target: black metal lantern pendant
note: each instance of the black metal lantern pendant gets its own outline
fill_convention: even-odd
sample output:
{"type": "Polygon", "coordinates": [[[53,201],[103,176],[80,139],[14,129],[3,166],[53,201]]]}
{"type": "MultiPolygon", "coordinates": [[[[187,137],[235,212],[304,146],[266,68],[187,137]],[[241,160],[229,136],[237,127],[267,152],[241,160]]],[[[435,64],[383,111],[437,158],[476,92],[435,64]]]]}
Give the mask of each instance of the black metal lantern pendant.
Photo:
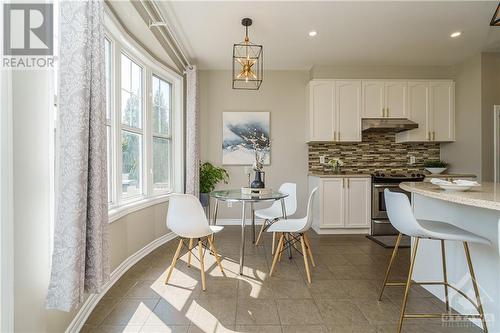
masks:
{"type": "Polygon", "coordinates": [[[252,20],[249,18],[242,19],[242,24],[245,28],[245,37],[244,41],[233,46],[232,82],[232,89],[256,90],[259,89],[263,79],[263,46],[251,43],[248,36],[248,27],[252,25],[252,20]]]}

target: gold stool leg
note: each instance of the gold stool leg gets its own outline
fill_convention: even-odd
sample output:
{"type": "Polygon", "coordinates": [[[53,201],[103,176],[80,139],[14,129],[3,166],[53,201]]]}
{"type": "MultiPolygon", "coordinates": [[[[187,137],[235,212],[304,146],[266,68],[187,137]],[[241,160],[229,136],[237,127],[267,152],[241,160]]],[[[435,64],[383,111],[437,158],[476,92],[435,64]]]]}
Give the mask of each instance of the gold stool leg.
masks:
{"type": "Polygon", "coordinates": [[[179,241],[179,243],[173,258],[170,266],[168,270],[167,276],[165,282],[165,284],[168,284],[169,278],[170,280],[171,275],[179,256],[183,243],[182,237],[179,241]]]}
{"type": "Polygon", "coordinates": [[[395,260],[402,237],[403,236],[400,232],[397,238],[395,246],[392,253],[386,272],[382,287],[379,296],[378,300],[381,301],[382,299],[383,293],[387,284],[388,279],[389,277],[393,262],[395,260]]]}
{"type": "Polygon", "coordinates": [[[400,316],[398,327],[398,331],[396,332],[400,333],[402,329],[403,322],[409,293],[411,285],[411,281],[415,262],[419,243],[420,239],[419,237],[416,237],[415,243],[413,248],[411,261],[407,280],[403,299],[400,316]]]}
{"type": "Polygon", "coordinates": [[[193,240],[191,237],[189,241],[188,256],[188,265],[186,266],[191,267],[191,258],[192,254],[191,252],[193,248],[193,240]]]}
{"type": "Polygon", "coordinates": [[[446,263],[445,248],[445,244],[444,240],[441,240],[441,249],[442,259],[443,279],[444,284],[445,302],[446,312],[450,313],[449,300],[448,285],[447,272],[446,263]]]}
{"type": "Polygon", "coordinates": [[[273,232],[272,239],[272,250],[271,254],[274,255],[275,248],[276,234],[277,233],[273,232]]]}
{"type": "Polygon", "coordinates": [[[205,274],[204,265],[203,246],[201,239],[198,239],[198,244],[199,250],[198,248],[199,253],[200,267],[201,276],[202,280],[202,290],[205,291],[206,289],[206,285],[205,274]]]}
{"type": "Polygon", "coordinates": [[[464,249],[470,274],[477,302],[479,315],[481,316],[482,323],[483,327],[483,331],[484,333],[488,333],[483,307],[480,299],[480,295],[479,290],[476,279],[472,263],[470,253],[468,242],[463,242],[464,249]]]}

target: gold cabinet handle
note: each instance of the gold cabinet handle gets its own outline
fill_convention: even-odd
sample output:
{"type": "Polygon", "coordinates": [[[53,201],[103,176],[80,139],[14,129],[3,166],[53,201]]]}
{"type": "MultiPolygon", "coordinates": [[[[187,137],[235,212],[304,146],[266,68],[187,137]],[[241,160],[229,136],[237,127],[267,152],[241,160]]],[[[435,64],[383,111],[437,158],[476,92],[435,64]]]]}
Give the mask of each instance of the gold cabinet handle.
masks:
{"type": "Polygon", "coordinates": [[[348,179],[347,177],[347,187],[349,190],[350,181],[349,177],[348,179]]]}
{"type": "Polygon", "coordinates": [[[345,187],[345,178],[342,178],[342,183],[344,189],[345,187]]]}
{"type": "Polygon", "coordinates": [[[388,107],[387,109],[386,107],[386,117],[389,117],[389,112],[390,112],[388,107]]]}
{"type": "Polygon", "coordinates": [[[333,134],[333,141],[336,141],[336,131],[334,131],[333,134]]]}
{"type": "Polygon", "coordinates": [[[385,117],[385,108],[382,109],[383,113],[383,117],[385,117]]]}
{"type": "Polygon", "coordinates": [[[433,130],[432,135],[432,140],[435,141],[435,133],[433,130]]]}
{"type": "Polygon", "coordinates": [[[340,137],[341,133],[342,132],[338,131],[337,138],[338,141],[340,141],[340,137]]]}
{"type": "Polygon", "coordinates": [[[428,131],[428,141],[431,141],[431,133],[432,132],[428,131]]]}

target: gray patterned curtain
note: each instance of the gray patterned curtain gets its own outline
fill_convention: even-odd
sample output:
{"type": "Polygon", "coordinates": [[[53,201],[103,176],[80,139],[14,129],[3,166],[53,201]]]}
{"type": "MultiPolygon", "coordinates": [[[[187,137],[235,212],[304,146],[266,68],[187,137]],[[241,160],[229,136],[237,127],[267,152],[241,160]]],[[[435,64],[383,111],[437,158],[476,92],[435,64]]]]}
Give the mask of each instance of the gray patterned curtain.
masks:
{"type": "Polygon", "coordinates": [[[200,158],[199,135],[199,103],[198,80],[198,74],[196,66],[192,66],[194,67],[186,70],[186,87],[187,85],[186,99],[187,103],[186,108],[186,193],[198,196],[199,194],[199,168],[200,158]]]}
{"type": "Polygon", "coordinates": [[[51,278],[47,299],[47,308],[68,311],[78,306],[83,300],[84,292],[97,293],[109,277],[107,236],[108,214],[107,199],[105,86],[104,31],[104,13],[103,2],[98,0],[87,0],[83,1],[60,1],[60,40],[58,141],[57,201],[51,278]]]}

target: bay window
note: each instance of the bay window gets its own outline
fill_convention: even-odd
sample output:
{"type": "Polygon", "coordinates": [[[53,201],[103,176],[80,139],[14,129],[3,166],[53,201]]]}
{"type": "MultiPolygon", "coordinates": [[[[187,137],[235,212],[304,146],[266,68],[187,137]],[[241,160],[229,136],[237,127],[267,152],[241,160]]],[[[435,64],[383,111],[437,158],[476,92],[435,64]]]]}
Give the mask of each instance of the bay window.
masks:
{"type": "Polygon", "coordinates": [[[109,27],[105,42],[106,98],[107,102],[106,111],[107,119],[106,126],[108,138],[108,186],[110,207],[111,211],[121,210],[134,205],[141,205],[145,202],[157,202],[173,191],[182,191],[183,183],[183,127],[182,104],[182,77],[158,63],[138,46],[126,40],[123,34],[114,27],[109,27]]]}

